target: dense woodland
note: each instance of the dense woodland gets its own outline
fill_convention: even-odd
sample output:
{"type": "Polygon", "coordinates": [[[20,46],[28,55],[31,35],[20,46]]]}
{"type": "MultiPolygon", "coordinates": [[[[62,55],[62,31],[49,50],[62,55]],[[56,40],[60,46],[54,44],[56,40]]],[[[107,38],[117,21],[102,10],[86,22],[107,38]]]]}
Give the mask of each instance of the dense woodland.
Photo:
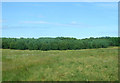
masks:
{"type": "Polygon", "coordinates": [[[120,38],[116,37],[101,37],[97,38],[89,37],[91,38],[80,39],[65,37],[58,37],[54,38],[44,37],[46,38],[42,37],[40,38],[35,39],[37,38],[1,38],[0,39],[2,39],[2,48],[5,49],[13,49],[28,50],[71,50],[84,49],[99,48],[105,48],[109,46],[120,46],[119,41],[120,38]]]}

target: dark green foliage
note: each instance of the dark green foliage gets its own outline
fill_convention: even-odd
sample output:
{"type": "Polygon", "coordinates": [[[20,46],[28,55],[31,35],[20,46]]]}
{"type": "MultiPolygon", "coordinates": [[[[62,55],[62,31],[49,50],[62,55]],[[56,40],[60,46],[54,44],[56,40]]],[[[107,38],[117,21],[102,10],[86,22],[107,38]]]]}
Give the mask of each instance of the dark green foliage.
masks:
{"type": "Polygon", "coordinates": [[[91,38],[80,39],[65,37],[48,38],[42,38],[44,37],[36,39],[35,38],[0,38],[1,39],[2,39],[2,48],[5,49],[19,49],[23,50],[27,49],[32,50],[46,50],[44,51],[49,50],[71,50],[84,49],[99,48],[105,48],[109,46],[120,46],[119,42],[119,38],[117,37],[101,37],[97,38],[89,37],[91,38]]]}

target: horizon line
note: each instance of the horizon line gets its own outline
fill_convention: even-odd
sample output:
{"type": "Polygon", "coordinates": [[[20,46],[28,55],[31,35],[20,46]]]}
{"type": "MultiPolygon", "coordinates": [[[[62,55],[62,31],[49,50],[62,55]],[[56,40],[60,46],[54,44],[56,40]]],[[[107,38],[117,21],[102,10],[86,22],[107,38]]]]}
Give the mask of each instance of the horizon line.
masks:
{"type": "Polygon", "coordinates": [[[0,37],[1,38],[17,38],[18,39],[23,38],[27,38],[25,39],[30,38],[38,39],[41,38],[59,38],[57,37],[63,38],[61,37],[66,38],[71,38],[80,39],[93,38],[100,38],[104,37],[103,38],[108,37],[112,38],[110,37],[120,37],[118,36],[106,36],[94,37],[90,36],[92,37],[86,37],[82,38],[70,37],[61,36],[55,37],[51,37],[47,36],[49,37],[36,37],[38,38],[34,37],[0,37]]]}

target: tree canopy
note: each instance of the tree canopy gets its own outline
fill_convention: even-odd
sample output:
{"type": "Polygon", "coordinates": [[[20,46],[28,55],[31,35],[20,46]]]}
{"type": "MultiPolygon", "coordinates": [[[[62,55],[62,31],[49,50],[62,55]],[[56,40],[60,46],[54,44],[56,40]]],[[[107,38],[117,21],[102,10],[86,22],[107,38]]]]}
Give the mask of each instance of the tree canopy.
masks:
{"type": "Polygon", "coordinates": [[[0,38],[1,39],[2,39],[2,48],[5,49],[13,49],[28,50],[73,50],[82,49],[101,48],[105,48],[109,46],[120,46],[119,41],[120,38],[118,37],[101,37],[97,38],[89,37],[91,38],[80,39],[65,37],[59,37],[53,38],[45,37],[47,38],[42,37],[40,38],[36,38],[38,39],[33,38],[0,38]]]}

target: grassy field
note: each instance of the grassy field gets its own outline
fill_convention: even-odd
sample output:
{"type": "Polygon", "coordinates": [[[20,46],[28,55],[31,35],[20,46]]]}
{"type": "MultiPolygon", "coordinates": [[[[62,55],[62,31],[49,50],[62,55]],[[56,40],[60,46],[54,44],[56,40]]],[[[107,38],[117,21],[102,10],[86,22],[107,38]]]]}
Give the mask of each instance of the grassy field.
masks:
{"type": "Polygon", "coordinates": [[[74,50],[65,50],[61,51],[57,50],[46,51],[34,50],[18,50],[2,49],[3,69],[2,71],[3,75],[3,81],[45,81],[114,81],[118,80],[118,47],[111,47],[107,48],[92,49],[74,50]]]}

